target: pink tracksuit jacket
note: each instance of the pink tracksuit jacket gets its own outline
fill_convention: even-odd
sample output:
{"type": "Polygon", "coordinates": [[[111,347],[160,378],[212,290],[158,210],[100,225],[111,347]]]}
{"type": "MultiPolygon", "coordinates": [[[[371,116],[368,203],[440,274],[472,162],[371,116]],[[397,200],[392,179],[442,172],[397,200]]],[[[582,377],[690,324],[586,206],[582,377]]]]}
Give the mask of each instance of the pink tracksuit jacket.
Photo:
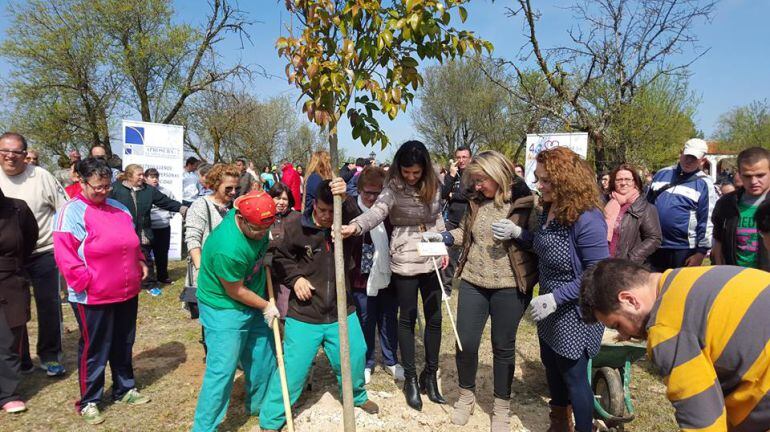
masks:
{"type": "Polygon", "coordinates": [[[127,208],[117,201],[109,198],[102,204],[96,204],[80,194],[69,201],[55,214],[53,235],[55,260],[68,285],[69,301],[79,303],[93,305],[123,302],[132,298],[140,292],[142,275],[139,261],[145,260],[140,248],[139,240],[135,232],[132,218],[127,208]]]}

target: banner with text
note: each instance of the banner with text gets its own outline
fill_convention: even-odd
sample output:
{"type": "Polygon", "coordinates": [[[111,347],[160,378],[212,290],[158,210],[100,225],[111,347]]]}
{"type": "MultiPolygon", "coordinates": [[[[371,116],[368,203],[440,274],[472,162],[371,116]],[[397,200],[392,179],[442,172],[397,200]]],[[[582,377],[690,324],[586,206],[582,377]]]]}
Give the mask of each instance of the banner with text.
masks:
{"type": "Polygon", "coordinates": [[[588,134],[583,132],[578,133],[561,133],[539,134],[527,134],[526,140],[525,179],[530,188],[536,188],[535,181],[536,156],[541,151],[560,146],[567,147],[585,159],[587,157],[588,141],[588,134]]]}
{"type": "MultiPolygon", "coordinates": [[[[184,130],[182,126],[122,120],[123,142],[123,168],[130,164],[140,164],[144,170],[151,168],[157,169],[159,173],[159,184],[171,191],[171,198],[179,201],[182,197],[183,181],[183,136],[184,130]]],[[[169,253],[169,260],[180,260],[182,248],[182,218],[180,214],[176,213],[170,222],[171,234],[169,253]]]]}

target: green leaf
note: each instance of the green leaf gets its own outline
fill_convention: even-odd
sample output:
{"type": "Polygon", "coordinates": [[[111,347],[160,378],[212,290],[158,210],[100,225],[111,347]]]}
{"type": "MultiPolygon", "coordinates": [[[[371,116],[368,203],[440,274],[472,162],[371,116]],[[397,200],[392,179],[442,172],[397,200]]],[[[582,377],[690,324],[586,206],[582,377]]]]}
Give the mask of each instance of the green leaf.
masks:
{"type": "Polygon", "coordinates": [[[408,20],[409,25],[410,25],[413,30],[417,30],[418,27],[420,22],[420,15],[415,13],[410,16],[408,20]]]}
{"type": "Polygon", "coordinates": [[[418,61],[412,57],[406,56],[401,59],[402,64],[407,67],[413,67],[411,68],[417,67],[418,63],[418,61]]]}
{"type": "Polygon", "coordinates": [[[461,20],[464,24],[467,18],[467,10],[463,7],[461,6],[458,8],[461,20]]]}

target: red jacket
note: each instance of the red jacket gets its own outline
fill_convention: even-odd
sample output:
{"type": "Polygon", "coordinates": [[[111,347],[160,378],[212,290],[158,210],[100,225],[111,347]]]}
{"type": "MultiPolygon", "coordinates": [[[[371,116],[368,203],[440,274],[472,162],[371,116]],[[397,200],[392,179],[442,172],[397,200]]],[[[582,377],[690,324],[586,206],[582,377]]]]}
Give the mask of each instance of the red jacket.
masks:
{"type": "Polygon", "coordinates": [[[301,183],[300,176],[291,163],[288,163],[283,166],[281,182],[285,184],[291,190],[294,200],[294,204],[293,208],[296,210],[301,210],[302,197],[300,191],[301,183]]]}

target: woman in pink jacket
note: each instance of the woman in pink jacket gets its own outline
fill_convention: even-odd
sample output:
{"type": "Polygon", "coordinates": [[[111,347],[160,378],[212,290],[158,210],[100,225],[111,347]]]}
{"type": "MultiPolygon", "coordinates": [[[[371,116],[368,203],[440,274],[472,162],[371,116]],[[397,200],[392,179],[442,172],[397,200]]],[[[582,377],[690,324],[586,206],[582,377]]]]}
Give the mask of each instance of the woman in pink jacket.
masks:
{"type": "Polygon", "coordinates": [[[105,368],[109,359],[113,380],[112,397],[114,401],[133,405],[147,403],[150,399],[136,391],[132,363],[132,348],[135,336],[137,311],[137,296],[148,271],[130,213],[121,203],[109,198],[112,173],[110,168],[102,159],[88,158],[78,163],[77,169],[80,177],[82,191],[57,212],[54,224],[54,251],[56,262],[68,285],[68,298],[80,328],[78,356],[78,370],[81,399],[75,404],[85,423],[96,424],[104,421],[97,406],[103,394],[105,368]]]}

